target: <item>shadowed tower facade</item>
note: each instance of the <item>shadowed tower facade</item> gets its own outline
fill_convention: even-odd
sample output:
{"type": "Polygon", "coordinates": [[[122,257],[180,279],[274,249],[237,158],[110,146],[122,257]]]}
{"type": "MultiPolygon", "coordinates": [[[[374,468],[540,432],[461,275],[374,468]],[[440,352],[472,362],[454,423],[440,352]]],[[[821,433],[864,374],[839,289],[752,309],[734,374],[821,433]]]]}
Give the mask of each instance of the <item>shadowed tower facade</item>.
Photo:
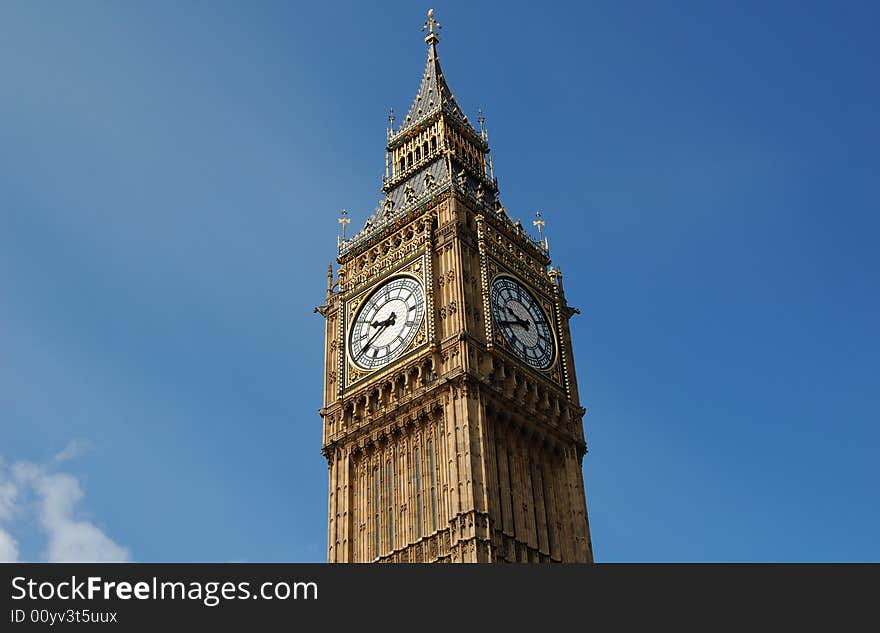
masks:
{"type": "MultiPolygon", "coordinates": [[[[567,305],[560,270],[552,268],[546,239],[532,239],[500,202],[482,113],[477,130],[463,113],[446,82],[438,57],[439,25],[430,11],[424,27],[428,58],[415,100],[397,129],[390,115],[381,201],[360,232],[346,238],[347,213],[342,214],[336,277],[329,267],[326,300],[318,309],[326,323],[322,452],[329,466],[328,561],[333,562],[589,562],[593,560],[582,471],[586,449],[568,320],[577,311],[567,305]]],[[[543,219],[533,222],[541,235],[543,219]]]]}

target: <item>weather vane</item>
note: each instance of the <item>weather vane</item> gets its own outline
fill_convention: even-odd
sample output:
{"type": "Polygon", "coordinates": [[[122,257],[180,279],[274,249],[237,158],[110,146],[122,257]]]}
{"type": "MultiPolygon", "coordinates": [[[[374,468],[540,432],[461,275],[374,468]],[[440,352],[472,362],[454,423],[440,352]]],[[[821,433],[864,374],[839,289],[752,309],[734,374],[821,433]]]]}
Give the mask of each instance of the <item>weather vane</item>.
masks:
{"type": "Polygon", "coordinates": [[[346,229],[347,225],[351,222],[351,219],[347,217],[348,213],[346,209],[342,209],[340,218],[338,218],[338,222],[341,226],[341,230],[342,232],[341,237],[338,237],[338,243],[340,244],[346,240],[346,229]]]}

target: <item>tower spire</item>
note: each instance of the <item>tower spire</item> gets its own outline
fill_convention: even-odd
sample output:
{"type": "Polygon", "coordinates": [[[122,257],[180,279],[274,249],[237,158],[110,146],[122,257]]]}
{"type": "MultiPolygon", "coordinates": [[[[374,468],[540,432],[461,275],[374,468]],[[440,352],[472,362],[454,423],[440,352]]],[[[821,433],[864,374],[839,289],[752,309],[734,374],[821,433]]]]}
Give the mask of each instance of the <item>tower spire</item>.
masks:
{"type": "MultiPolygon", "coordinates": [[[[440,25],[431,8],[422,28],[427,49],[427,58],[416,95],[404,117],[389,110],[388,119],[385,168],[381,189],[386,198],[366,222],[363,229],[350,240],[346,240],[344,232],[340,239],[340,252],[348,252],[369,235],[376,235],[393,220],[417,208],[456,185],[467,188],[481,203],[494,209],[497,187],[488,153],[488,131],[478,132],[460,108],[444,76],[437,51],[440,25]]],[[[479,119],[481,128],[485,120],[481,112],[479,119]]]]}
{"type": "Polygon", "coordinates": [[[428,47],[427,61],[418,92],[415,99],[400,126],[393,136],[412,128],[425,118],[433,114],[438,110],[443,110],[450,117],[466,125],[470,125],[457,103],[445,79],[440,64],[436,46],[440,39],[438,32],[441,26],[434,16],[434,10],[430,9],[421,31],[428,32],[424,39],[428,47]]]}

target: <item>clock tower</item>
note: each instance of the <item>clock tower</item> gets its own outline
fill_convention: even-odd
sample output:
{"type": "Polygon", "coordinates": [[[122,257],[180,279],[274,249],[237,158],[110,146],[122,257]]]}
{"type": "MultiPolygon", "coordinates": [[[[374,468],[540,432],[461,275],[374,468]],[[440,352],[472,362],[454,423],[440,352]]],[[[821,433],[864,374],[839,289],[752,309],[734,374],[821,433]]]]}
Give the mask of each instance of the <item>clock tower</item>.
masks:
{"type": "Polygon", "coordinates": [[[532,239],[501,203],[481,114],[478,132],[456,102],[441,68],[437,51],[439,26],[431,10],[425,23],[427,61],[416,98],[397,129],[390,117],[382,201],[360,231],[346,239],[343,216],[336,277],[329,267],[326,302],[318,308],[326,323],[322,451],[329,466],[329,562],[593,562],[582,471],[586,447],[568,321],[577,310],[567,304],[559,268],[551,268],[547,241],[532,239]]]}

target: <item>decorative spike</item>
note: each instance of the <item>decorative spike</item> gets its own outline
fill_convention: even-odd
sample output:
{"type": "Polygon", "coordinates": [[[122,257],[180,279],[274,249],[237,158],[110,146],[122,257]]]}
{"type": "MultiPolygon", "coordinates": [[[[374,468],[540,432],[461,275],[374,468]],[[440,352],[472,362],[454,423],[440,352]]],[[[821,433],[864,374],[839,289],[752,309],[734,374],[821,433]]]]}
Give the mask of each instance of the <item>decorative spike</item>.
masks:
{"type": "Polygon", "coordinates": [[[347,225],[352,221],[348,216],[348,213],[346,209],[342,209],[340,218],[338,218],[338,222],[341,226],[341,236],[338,237],[338,245],[347,240],[346,239],[346,229],[347,225]]]}
{"type": "Polygon", "coordinates": [[[543,239],[543,227],[545,226],[545,222],[542,218],[542,215],[540,211],[536,211],[535,215],[537,219],[532,222],[537,229],[539,235],[539,239],[543,239]]]}

